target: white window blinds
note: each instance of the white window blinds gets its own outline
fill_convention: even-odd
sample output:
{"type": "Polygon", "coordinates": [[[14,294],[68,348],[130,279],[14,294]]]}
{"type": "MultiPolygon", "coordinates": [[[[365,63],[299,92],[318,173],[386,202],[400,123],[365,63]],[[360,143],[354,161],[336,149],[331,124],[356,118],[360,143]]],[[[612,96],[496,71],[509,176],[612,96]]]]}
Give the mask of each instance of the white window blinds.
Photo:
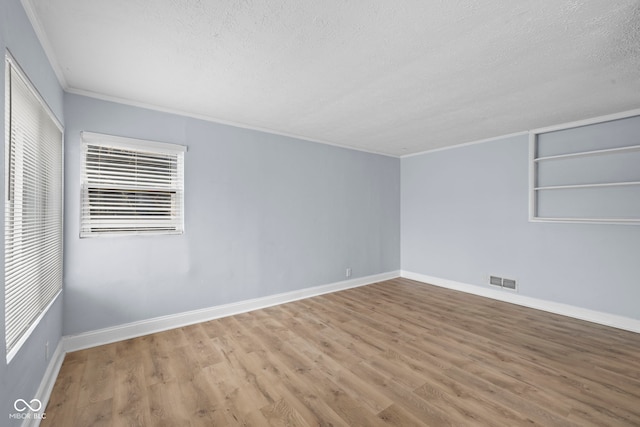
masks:
{"type": "Polygon", "coordinates": [[[62,128],[10,57],[6,58],[5,141],[5,335],[8,361],[15,354],[39,319],[39,315],[45,310],[61,289],[63,249],[62,244],[63,210],[62,202],[63,168],[62,155],[63,151],[62,128]]]}
{"type": "Polygon", "coordinates": [[[184,154],[186,147],[179,145],[132,139],[86,132],[82,132],[83,149],[81,221],[81,237],[111,234],[130,234],[153,233],[174,234],[183,232],[183,196],[184,154]]]}

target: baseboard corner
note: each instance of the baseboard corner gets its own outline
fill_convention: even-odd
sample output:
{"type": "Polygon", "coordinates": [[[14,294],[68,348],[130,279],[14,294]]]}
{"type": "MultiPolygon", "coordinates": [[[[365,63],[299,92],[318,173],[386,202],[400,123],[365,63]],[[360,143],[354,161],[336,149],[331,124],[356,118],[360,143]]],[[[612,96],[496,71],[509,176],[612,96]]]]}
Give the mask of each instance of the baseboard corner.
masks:
{"type": "Polygon", "coordinates": [[[153,318],[63,337],[64,351],[69,352],[111,343],[198,323],[294,301],[375,283],[400,277],[400,270],[390,271],[302,289],[201,309],[153,318]]]}
{"type": "MultiPolygon", "coordinates": [[[[60,339],[56,348],[50,359],[40,384],[34,397],[41,402],[43,411],[43,413],[46,408],[61,367],[66,353],[64,349],[63,339],[60,339]]],[[[41,418],[32,417],[34,418],[26,418],[21,427],[36,427],[40,425],[41,418]]]]}

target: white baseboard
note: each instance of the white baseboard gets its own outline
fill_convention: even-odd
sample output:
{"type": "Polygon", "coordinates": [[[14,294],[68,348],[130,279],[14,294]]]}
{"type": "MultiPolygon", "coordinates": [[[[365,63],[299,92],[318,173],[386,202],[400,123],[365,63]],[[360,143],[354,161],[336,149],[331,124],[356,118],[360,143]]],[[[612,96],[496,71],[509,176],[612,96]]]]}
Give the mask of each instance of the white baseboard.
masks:
{"type": "MultiPolygon", "coordinates": [[[[62,340],[60,340],[50,360],[39,387],[34,397],[42,403],[43,412],[47,405],[53,388],[65,356],[65,353],[62,340]]],[[[36,418],[27,418],[22,422],[22,427],[36,427],[40,425],[41,420],[36,418]]]]}
{"type": "MultiPolygon", "coordinates": [[[[506,292],[402,270],[378,274],[254,299],[140,321],[72,336],[66,336],[59,342],[47,368],[36,395],[45,409],[66,353],[72,351],[88,348],[215,319],[338,291],[366,285],[401,277],[433,285],[558,314],[634,332],[640,333],[640,320],[525,296],[510,292],[506,292]]],[[[26,418],[21,427],[38,427],[40,420],[26,418]]]]}
{"type": "Polygon", "coordinates": [[[493,299],[566,316],[599,324],[629,331],[640,333],[640,320],[565,304],[535,298],[522,295],[508,291],[501,291],[478,286],[406,271],[402,270],[400,274],[401,277],[437,286],[460,291],[493,299]]]}
{"type": "Polygon", "coordinates": [[[150,334],[219,318],[242,313],[324,294],[366,285],[399,277],[400,271],[393,271],[309,288],[283,293],[197,310],[149,319],[71,336],[65,336],[63,340],[65,353],[97,346],[150,334]]]}

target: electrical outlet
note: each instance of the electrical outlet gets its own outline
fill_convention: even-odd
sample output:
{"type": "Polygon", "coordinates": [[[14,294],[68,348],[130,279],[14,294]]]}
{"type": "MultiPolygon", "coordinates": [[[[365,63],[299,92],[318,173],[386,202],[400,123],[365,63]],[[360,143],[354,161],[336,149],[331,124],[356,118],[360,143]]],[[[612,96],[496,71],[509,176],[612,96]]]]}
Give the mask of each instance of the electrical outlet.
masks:
{"type": "Polygon", "coordinates": [[[349,268],[346,268],[345,275],[345,277],[349,278],[350,277],[351,277],[352,270],[349,266],[349,268]]]}

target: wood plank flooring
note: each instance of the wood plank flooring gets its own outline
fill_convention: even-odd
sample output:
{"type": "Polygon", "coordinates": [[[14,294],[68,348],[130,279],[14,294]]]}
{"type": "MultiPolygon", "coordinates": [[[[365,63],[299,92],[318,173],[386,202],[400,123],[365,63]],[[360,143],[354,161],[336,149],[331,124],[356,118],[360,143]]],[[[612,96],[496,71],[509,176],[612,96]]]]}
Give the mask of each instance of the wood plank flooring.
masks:
{"type": "Polygon", "coordinates": [[[470,426],[640,426],[640,335],[407,280],[394,280],[317,297],[76,352],[66,356],[49,401],[42,426],[470,426]]]}

